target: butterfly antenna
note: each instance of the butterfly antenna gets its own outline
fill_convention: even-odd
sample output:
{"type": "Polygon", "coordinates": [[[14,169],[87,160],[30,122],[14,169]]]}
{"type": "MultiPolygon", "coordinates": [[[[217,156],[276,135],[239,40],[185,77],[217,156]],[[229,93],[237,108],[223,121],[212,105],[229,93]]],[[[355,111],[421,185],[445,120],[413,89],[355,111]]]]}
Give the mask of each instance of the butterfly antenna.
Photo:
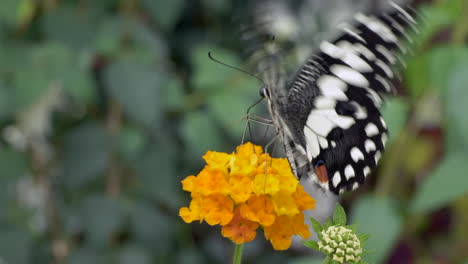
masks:
{"type": "Polygon", "coordinates": [[[232,69],[239,71],[248,75],[256,79],[261,82],[264,86],[266,86],[265,82],[259,77],[254,74],[251,73],[247,71],[240,68],[235,67],[227,64],[217,59],[212,56],[211,52],[212,51],[208,52],[208,57],[215,62],[232,69]]]}

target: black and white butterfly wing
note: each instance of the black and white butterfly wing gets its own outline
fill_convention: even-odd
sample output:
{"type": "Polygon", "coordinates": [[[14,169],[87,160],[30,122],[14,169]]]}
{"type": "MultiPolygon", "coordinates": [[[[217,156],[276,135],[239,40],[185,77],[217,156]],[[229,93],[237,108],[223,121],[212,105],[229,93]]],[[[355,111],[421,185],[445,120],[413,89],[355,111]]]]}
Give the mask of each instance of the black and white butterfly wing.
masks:
{"type": "Polygon", "coordinates": [[[397,54],[407,52],[399,40],[404,36],[410,41],[409,30],[417,30],[416,22],[410,13],[393,3],[394,13],[377,17],[357,14],[354,25],[343,26],[344,34],[331,42],[322,42],[318,53],[306,61],[291,85],[285,102],[270,98],[273,110],[280,117],[272,117],[282,134],[287,156],[295,174],[299,178],[307,176],[325,189],[337,194],[347,190],[353,190],[363,183],[371,171],[376,167],[384,149],[388,134],[386,124],[379,111],[382,101],[381,94],[394,93],[392,83],[395,78],[394,67],[399,61],[397,54]]]}

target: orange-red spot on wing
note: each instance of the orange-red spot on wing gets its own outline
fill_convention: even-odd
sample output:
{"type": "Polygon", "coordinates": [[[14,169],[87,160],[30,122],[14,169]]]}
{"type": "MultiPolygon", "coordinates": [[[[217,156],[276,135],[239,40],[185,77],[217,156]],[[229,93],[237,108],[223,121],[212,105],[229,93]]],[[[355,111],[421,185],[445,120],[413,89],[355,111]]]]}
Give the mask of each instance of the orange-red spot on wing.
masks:
{"type": "Polygon", "coordinates": [[[323,164],[318,166],[315,169],[315,174],[316,174],[318,178],[321,183],[327,183],[328,181],[328,171],[326,165],[323,164]]]}

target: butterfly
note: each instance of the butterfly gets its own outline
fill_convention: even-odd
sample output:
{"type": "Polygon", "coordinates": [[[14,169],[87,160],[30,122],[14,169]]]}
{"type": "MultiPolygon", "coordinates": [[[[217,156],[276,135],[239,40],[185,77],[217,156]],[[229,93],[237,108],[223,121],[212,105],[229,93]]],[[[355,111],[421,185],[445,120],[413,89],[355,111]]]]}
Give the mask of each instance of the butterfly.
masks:
{"type": "Polygon", "coordinates": [[[319,50],[304,63],[291,83],[287,83],[279,67],[280,59],[278,53],[272,52],[257,64],[266,85],[260,89],[260,95],[267,100],[272,122],[284,145],[285,152],[293,172],[297,178],[308,177],[322,189],[337,194],[356,189],[363,184],[373,169],[375,169],[383,153],[388,136],[387,126],[379,110],[382,103],[382,95],[396,93],[393,84],[397,76],[393,69],[400,61],[398,54],[408,52],[401,40],[412,41],[411,34],[418,31],[414,10],[403,8],[390,1],[394,11],[378,16],[366,15],[359,13],[354,16],[354,22],[342,27],[343,33],[332,42],[324,41],[319,45],[319,50]]]}

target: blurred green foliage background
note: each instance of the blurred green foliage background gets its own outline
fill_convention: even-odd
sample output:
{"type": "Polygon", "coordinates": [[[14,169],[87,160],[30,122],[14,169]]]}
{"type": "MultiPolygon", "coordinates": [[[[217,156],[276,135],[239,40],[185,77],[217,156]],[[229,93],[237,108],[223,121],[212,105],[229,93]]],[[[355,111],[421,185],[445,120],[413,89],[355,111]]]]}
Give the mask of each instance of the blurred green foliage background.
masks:
{"type": "MultiPolygon", "coordinates": [[[[232,65],[245,65],[233,12],[243,8],[242,1],[216,0],[186,1],[182,0],[0,0],[0,263],[16,264],[33,263],[110,263],[131,264],[166,263],[227,263],[232,253],[232,245],[220,236],[218,229],[202,224],[184,224],[178,216],[178,208],[187,205],[188,197],[181,189],[180,180],[203,167],[201,156],[208,150],[232,151],[242,137],[244,123],[238,121],[258,96],[259,82],[248,76],[208,60],[207,51],[213,51],[216,57],[232,65]]],[[[423,10],[427,21],[405,70],[399,96],[389,99],[383,111],[391,130],[390,143],[381,165],[365,188],[343,197],[343,203],[351,213],[351,221],[359,223],[362,232],[371,234],[371,260],[377,263],[461,263],[468,259],[468,6],[464,0],[413,2],[423,10]]],[[[258,239],[246,246],[245,263],[313,263],[312,259],[300,257],[298,251],[276,252],[258,239]]],[[[354,2],[321,1],[289,1],[289,5],[309,4],[317,15],[310,23],[332,28],[325,18],[357,10],[354,2]]],[[[356,1],[363,10],[377,10],[376,1],[356,1]]],[[[258,141],[265,140],[258,131],[258,141]]]]}

